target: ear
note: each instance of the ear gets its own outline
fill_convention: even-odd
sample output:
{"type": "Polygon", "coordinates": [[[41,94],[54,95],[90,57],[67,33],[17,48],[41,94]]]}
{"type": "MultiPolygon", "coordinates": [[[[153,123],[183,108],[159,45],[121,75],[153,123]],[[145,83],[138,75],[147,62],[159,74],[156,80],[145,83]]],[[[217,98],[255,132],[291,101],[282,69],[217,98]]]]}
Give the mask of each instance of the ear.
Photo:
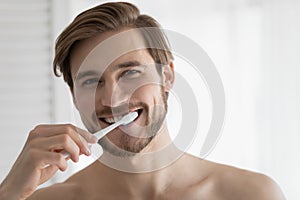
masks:
{"type": "Polygon", "coordinates": [[[173,61],[170,61],[169,64],[164,66],[163,68],[164,84],[165,92],[169,92],[172,89],[174,81],[174,65],[173,61]]]}

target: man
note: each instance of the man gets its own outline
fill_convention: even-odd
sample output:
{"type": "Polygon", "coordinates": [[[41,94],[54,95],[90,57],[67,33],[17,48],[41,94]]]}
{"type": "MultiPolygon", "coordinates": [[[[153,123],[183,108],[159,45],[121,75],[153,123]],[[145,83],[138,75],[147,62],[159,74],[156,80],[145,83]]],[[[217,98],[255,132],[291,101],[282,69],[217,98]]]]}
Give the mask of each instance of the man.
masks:
{"type": "Polygon", "coordinates": [[[167,108],[167,99],[174,82],[174,70],[173,57],[167,42],[156,21],[147,15],[141,15],[136,7],[132,4],[119,2],[99,5],[80,14],[64,31],[57,40],[54,67],[56,75],[59,68],[70,88],[76,107],[79,111],[83,122],[87,128],[92,133],[108,126],[116,121],[129,112],[138,112],[138,117],[131,123],[120,127],[107,134],[99,143],[103,148],[103,154],[96,162],[72,176],[64,182],[36,191],[37,186],[49,179],[58,170],[64,171],[67,167],[67,160],[77,161],[80,154],[91,156],[89,144],[94,144],[98,141],[93,135],[72,125],[39,125],[31,131],[23,150],[0,188],[0,199],[20,200],[25,199],[33,200],[64,199],[79,200],[86,199],[228,199],[232,200],[251,199],[284,199],[283,194],[275,183],[269,178],[263,175],[211,162],[191,156],[177,149],[170,138],[165,119],[167,108]],[[63,152],[67,152],[69,155],[66,159],[63,152]]]}

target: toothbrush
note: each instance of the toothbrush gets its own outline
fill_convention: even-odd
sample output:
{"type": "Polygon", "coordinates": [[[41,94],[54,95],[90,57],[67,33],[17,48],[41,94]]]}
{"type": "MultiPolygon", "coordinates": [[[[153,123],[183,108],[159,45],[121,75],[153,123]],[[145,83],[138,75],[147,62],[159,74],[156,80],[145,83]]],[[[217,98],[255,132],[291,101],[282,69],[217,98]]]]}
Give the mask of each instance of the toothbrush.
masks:
{"type": "Polygon", "coordinates": [[[131,112],[124,116],[118,121],[111,125],[95,133],[94,132],[94,136],[96,136],[99,141],[102,137],[103,137],[108,133],[114,129],[121,125],[126,125],[130,123],[134,120],[135,120],[138,115],[138,113],[136,112],[131,112]]]}
{"type": "MultiPolygon", "coordinates": [[[[126,125],[132,122],[138,117],[138,113],[136,112],[131,112],[124,116],[118,121],[103,129],[93,134],[99,140],[103,137],[108,133],[114,129],[121,125],[126,125]]],[[[71,155],[68,152],[64,151],[62,153],[66,159],[68,157],[71,155]]]]}

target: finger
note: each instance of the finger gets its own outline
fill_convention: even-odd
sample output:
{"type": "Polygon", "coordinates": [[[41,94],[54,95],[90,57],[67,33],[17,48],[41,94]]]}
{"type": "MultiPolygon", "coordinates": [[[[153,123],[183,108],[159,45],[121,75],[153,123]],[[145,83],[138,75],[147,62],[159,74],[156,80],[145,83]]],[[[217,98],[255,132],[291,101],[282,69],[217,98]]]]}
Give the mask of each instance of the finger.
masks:
{"type": "Polygon", "coordinates": [[[41,152],[40,155],[43,159],[41,159],[40,164],[41,165],[39,165],[42,170],[48,169],[49,170],[48,173],[50,170],[54,170],[52,168],[48,168],[52,165],[56,166],[59,170],[64,171],[66,170],[68,165],[67,164],[67,160],[62,154],[54,152],[41,152]],[[44,167],[47,166],[46,168],[44,167]]]}
{"type": "Polygon", "coordinates": [[[77,131],[88,143],[93,144],[97,143],[98,141],[97,137],[90,133],[80,128],[76,127],[77,129],[77,131]]]}
{"type": "Polygon", "coordinates": [[[81,151],[85,151],[85,146],[84,149],[80,149],[80,148],[70,136],[66,134],[61,134],[63,135],[59,135],[49,138],[49,149],[50,151],[59,153],[63,150],[69,153],[70,154],[70,158],[75,162],[78,162],[80,153],[81,151]]]}
{"type": "Polygon", "coordinates": [[[27,168],[30,168],[42,170],[46,169],[49,165],[53,165],[58,166],[56,167],[62,171],[64,171],[67,167],[67,160],[62,154],[53,152],[45,151],[38,149],[31,148],[31,149],[27,151],[27,155],[28,159],[26,159],[27,164],[24,166],[27,166],[27,168]]]}
{"type": "Polygon", "coordinates": [[[77,162],[79,159],[80,151],[79,147],[71,137],[67,134],[60,134],[62,135],[58,135],[51,137],[44,138],[39,138],[34,140],[30,143],[31,147],[31,148],[36,149],[42,150],[50,152],[54,152],[59,153],[64,150],[68,152],[70,154],[70,158],[75,162],[77,162]]]}
{"type": "Polygon", "coordinates": [[[94,143],[94,141],[90,139],[91,137],[93,135],[77,127],[72,127],[75,132],[71,132],[74,133],[71,135],[74,140],[76,143],[80,148],[80,153],[86,154],[88,157],[91,154],[90,149],[89,143],[86,138],[88,138],[89,141],[94,143]],[[83,133],[83,137],[82,135],[83,133]]]}
{"type": "Polygon", "coordinates": [[[51,137],[51,136],[59,134],[62,130],[71,129],[78,133],[79,134],[89,143],[96,143],[98,140],[94,135],[82,129],[71,124],[59,124],[55,125],[49,124],[45,124],[43,125],[39,125],[34,128],[33,132],[46,137],[51,137]]]}
{"type": "Polygon", "coordinates": [[[87,155],[90,155],[90,152],[88,142],[80,136],[82,134],[92,143],[95,139],[92,138],[96,136],[94,136],[91,134],[81,129],[80,129],[73,125],[69,124],[63,124],[65,125],[59,124],[61,125],[42,125],[38,126],[35,128],[35,132],[39,132],[38,134],[41,136],[46,137],[50,137],[63,134],[68,134],[75,142],[80,148],[81,152],[87,155]],[[78,133],[79,130],[81,134],[78,133]]]}

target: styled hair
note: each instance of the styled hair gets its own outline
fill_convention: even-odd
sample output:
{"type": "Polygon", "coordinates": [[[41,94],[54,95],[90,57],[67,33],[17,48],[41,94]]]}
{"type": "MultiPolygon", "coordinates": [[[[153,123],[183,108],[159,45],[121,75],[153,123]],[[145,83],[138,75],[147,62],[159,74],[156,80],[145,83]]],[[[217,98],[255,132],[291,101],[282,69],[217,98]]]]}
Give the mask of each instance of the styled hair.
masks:
{"type": "Polygon", "coordinates": [[[107,31],[117,31],[125,27],[138,28],[145,31],[141,31],[141,32],[146,44],[150,47],[156,47],[154,48],[146,48],[157,65],[166,65],[173,57],[166,37],[160,28],[160,24],[153,18],[147,15],[141,14],[139,10],[135,5],[125,2],[111,2],[109,3],[102,4],[87,10],[78,15],[64,31],[57,37],[55,48],[55,55],[53,65],[54,74],[58,77],[62,75],[65,81],[69,86],[72,91],[73,89],[73,83],[70,64],[70,56],[75,44],[81,41],[92,37],[107,31]],[[150,32],[145,28],[154,27],[154,31],[150,32]]]}

